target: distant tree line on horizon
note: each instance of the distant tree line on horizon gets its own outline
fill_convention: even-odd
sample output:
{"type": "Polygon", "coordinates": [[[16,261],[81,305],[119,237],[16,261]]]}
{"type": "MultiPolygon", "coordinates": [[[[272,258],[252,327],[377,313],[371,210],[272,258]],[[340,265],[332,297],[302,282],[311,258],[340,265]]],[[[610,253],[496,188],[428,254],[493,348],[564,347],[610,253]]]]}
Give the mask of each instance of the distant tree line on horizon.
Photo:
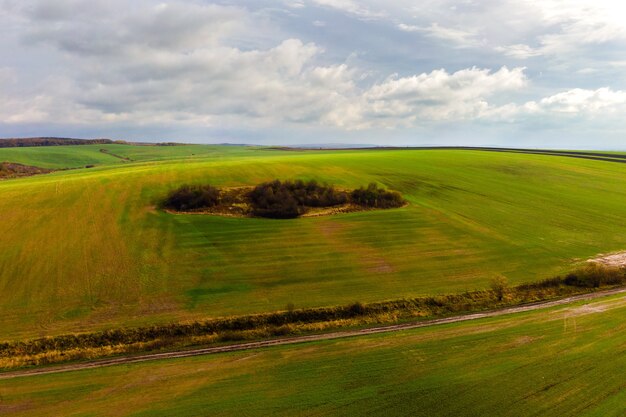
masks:
{"type": "Polygon", "coordinates": [[[125,144],[128,142],[122,141],[116,141],[109,139],[81,139],[67,138],[45,137],[34,137],[32,138],[12,138],[0,139],[0,148],[21,147],[31,147],[52,146],[75,145],[107,144],[125,144]]]}
{"type": "MultiPolygon", "coordinates": [[[[331,185],[321,184],[314,180],[306,182],[301,180],[287,181],[275,180],[258,185],[245,195],[253,215],[261,217],[281,219],[295,218],[304,214],[311,208],[322,208],[340,206],[350,203],[366,208],[391,208],[403,206],[406,202],[398,192],[386,190],[373,183],[350,192],[336,189],[331,185]]],[[[210,185],[184,185],[169,194],[163,203],[164,207],[180,211],[191,211],[214,207],[223,204],[231,204],[228,195],[217,188],[210,185]]]]}

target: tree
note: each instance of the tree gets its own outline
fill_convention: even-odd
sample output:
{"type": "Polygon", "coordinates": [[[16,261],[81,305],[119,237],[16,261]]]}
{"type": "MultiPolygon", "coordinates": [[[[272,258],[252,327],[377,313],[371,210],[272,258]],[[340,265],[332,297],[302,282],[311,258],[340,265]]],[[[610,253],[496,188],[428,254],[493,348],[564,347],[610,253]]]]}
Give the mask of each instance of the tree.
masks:
{"type": "Polygon", "coordinates": [[[190,210],[194,210],[216,206],[220,201],[220,190],[217,188],[210,185],[184,185],[170,193],[164,202],[164,206],[168,208],[180,211],[190,210]]]}
{"type": "Polygon", "coordinates": [[[502,301],[504,297],[508,292],[509,288],[508,282],[505,276],[501,275],[498,275],[492,279],[490,286],[492,290],[495,294],[498,300],[498,301],[502,301]]]}
{"type": "Polygon", "coordinates": [[[394,191],[389,191],[379,187],[374,183],[370,183],[367,188],[361,187],[353,191],[350,196],[353,203],[366,207],[385,208],[401,207],[406,202],[399,193],[394,191]]]}

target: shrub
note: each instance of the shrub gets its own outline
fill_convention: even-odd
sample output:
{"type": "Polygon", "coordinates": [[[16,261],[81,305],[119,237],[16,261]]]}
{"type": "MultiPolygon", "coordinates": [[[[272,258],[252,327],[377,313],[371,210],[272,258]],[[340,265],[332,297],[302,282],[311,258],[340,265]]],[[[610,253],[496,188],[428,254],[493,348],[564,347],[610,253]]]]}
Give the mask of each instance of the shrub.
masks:
{"type": "Polygon", "coordinates": [[[490,286],[497,298],[501,302],[509,290],[509,286],[506,277],[502,276],[503,275],[498,275],[491,280],[490,286]]]}
{"type": "Polygon", "coordinates": [[[532,291],[549,288],[557,288],[564,284],[565,284],[564,279],[560,276],[556,276],[539,281],[530,283],[520,284],[517,288],[523,291],[532,291]]]}
{"type": "Polygon", "coordinates": [[[367,188],[363,187],[355,190],[351,193],[351,199],[353,203],[366,207],[385,208],[392,208],[404,205],[405,201],[399,193],[394,191],[388,191],[382,188],[377,187],[376,183],[370,183],[367,188]]]}
{"type": "Polygon", "coordinates": [[[219,189],[209,185],[199,185],[193,186],[189,185],[185,185],[169,193],[164,203],[164,207],[181,211],[201,209],[216,206],[220,201],[220,191],[219,189]]]}
{"type": "Polygon", "coordinates": [[[358,316],[362,315],[366,313],[366,307],[362,304],[359,302],[355,302],[355,303],[349,306],[348,308],[350,313],[354,316],[358,316]]]}
{"type": "Polygon", "coordinates": [[[626,276],[623,270],[615,267],[611,267],[593,262],[595,263],[588,263],[566,276],[564,282],[566,285],[590,288],[596,288],[605,285],[616,285],[624,283],[626,280],[626,276]]]}

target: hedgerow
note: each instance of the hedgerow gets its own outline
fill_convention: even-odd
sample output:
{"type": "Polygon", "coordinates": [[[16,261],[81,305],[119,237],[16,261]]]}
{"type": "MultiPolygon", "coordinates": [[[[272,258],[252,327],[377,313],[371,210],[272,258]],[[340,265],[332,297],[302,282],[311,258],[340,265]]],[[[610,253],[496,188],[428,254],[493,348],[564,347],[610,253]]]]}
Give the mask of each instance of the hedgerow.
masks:
{"type": "Polygon", "coordinates": [[[367,322],[387,322],[418,317],[436,317],[538,301],[569,295],[589,292],[589,288],[613,287],[626,284],[626,275],[624,270],[596,265],[581,267],[565,277],[558,277],[508,288],[504,291],[496,290],[487,290],[409,299],[395,300],[364,304],[357,302],[347,305],[332,307],[304,309],[296,309],[291,306],[285,311],[270,313],[223,318],[191,323],[181,323],[135,328],[121,328],[91,333],[62,335],[25,341],[0,343],[0,367],[9,367],[11,363],[34,364],[49,352],[48,360],[53,357],[58,361],[64,358],[62,352],[71,351],[70,358],[78,358],[78,349],[84,349],[86,357],[91,357],[95,351],[104,352],[109,346],[112,353],[135,352],[175,346],[185,346],[188,341],[198,337],[209,342],[242,340],[299,333],[313,327],[324,328],[351,325],[367,322]]]}

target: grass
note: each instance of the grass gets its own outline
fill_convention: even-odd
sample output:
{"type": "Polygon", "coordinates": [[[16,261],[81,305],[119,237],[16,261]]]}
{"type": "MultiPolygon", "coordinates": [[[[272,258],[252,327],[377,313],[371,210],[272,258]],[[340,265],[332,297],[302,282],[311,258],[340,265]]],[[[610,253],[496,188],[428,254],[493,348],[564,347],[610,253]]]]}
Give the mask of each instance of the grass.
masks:
{"type": "Polygon", "coordinates": [[[74,146],[29,147],[19,148],[0,148],[0,161],[5,161],[19,163],[26,165],[55,169],[72,168],[77,168],[89,165],[118,163],[119,159],[98,151],[106,145],[76,145],[74,146]]]}
{"type": "Polygon", "coordinates": [[[0,148],[0,162],[5,161],[46,168],[56,169],[73,168],[82,168],[87,165],[114,165],[130,162],[122,158],[127,158],[131,161],[149,161],[179,159],[221,158],[250,156],[256,152],[261,152],[265,148],[257,147],[225,146],[197,145],[171,146],[136,146],[113,144],[101,144],[99,145],[81,145],[13,148],[0,148]]]}
{"type": "Polygon", "coordinates": [[[84,153],[112,159],[95,168],[66,171],[0,183],[0,341],[127,326],[138,326],[286,309],[289,303],[302,308],[396,299],[487,288],[492,277],[504,274],[511,285],[551,277],[570,269],[573,263],[598,253],[626,249],[626,183],[626,165],[561,157],[472,151],[348,151],[296,152],[240,147],[136,147],[125,145],[102,145],[115,154],[135,160],[131,163],[100,152],[98,146],[10,149],[18,162],[36,165],[35,157],[68,166],[73,159],[85,164],[84,153]],[[153,208],[170,190],[186,183],[210,183],[216,186],[252,185],[272,179],[314,179],[350,189],[373,181],[399,192],[411,203],[405,208],[284,221],[167,214],[153,208]],[[65,161],[45,153],[66,151],[65,161]]]}
{"type": "Polygon", "coordinates": [[[272,348],[263,350],[145,363],[60,374],[0,381],[0,411],[3,415],[126,416],[168,415],[185,416],[329,415],[502,416],[620,416],[624,413],[626,357],[623,353],[626,342],[626,298],[622,295],[588,303],[582,303],[535,312],[379,335],[272,348]]]}

